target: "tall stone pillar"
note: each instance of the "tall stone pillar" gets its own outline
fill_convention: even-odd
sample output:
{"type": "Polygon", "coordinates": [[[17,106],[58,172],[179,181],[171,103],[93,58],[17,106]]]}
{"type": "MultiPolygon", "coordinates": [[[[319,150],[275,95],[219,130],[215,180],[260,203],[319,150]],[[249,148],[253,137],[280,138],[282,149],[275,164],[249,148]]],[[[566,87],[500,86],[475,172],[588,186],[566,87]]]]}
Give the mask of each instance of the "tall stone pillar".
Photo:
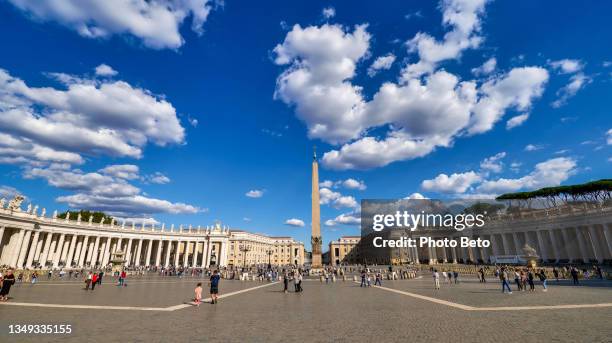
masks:
{"type": "Polygon", "coordinates": [[[578,243],[579,252],[582,259],[585,263],[588,263],[590,259],[589,256],[588,252],[587,243],[585,239],[585,234],[587,234],[588,233],[584,231],[584,229],[578,226],[574,229],[577,237],[578,243]]]}
{"type": "MultiPolygon", "coordinates": [[[[37,244],[34,256],[34,261],[39,261],[44,243],[44,232],[40,232],[40,235],[39,235],[37,244]]],[[[34,262],[32,262],[32,266],[34,266],[34,262]]]]}
{"type": "Polygon", "coordinates": [[[126,260],[125,264],[126,266],[130,266],[131,265],[132,255],[132,244],[133,240],[131,237],[128,241],[125,258],[126,260]]]}
{"type": "Polygon", "coordinates": [[[159,267],[160,265],[161,267],[161,256],[163,248],[163,240],[160,239],[157,246],[156,257],[155,262],[155,266],[159,267]]]}
{"type": "Polygon", "coordinates": [[[514,255],[522,255],[522,247],[520,241],[516,232],[514,232],[512,233],[515,249],[514,255]]]}
{"type": "Polygon", "coordinates": [[[539,253],[542,260],[542,261],[546,262],[550,258],[546,244],[546,241],[542,231],[538,230],[536,232],[538,243],[540,249],[539,253]]]}
{"type": "Polygon", "coordinates": [[[564,250],[568,259],[569,262],[574,262],[575,258],[577,257],[574,253],[574,249],[572,249],[572,244],[567,231],[570,229],[566,228],[562,228],[561,231],[564,242],[564,250]]]}
{"type": "MultiPolygon", "coordinates": [[[[28,254],[25,268],[31,268],[33,263],[35,254],[39,244],[39,239],[40,231],[36,231],[32,240],[32,244],[28,254]]],[[[1,241],[1,236],[0,238],[0,243],[1,241]]]]}
{"type": "Polygon", "coordinates": [[[23,237],[19,240],[21,240],[21,244],[18,245],[19,249],[18,250],[18,254],[17,258],[15,262],[15,266],[18,268],[22,268],[24,263],[29,245],[30,240],[32,231],[30,230],[23,230],[21,231],[25,231],[23,235],[19,234],[23,237]]]}
{"type": "Polygon", "coordinates": [[[502,232],[501,234],[502,240],[502,249],[504,253],[504,255],[510,255],[511,253],[509,242],[506,234],[502,232]]]}
{"type": "Polygon", "coordinates": [[[104,253],[102,261],[102,266],[107,266],[110,260],[110,256],[112,241],[113,237],[112,236],[108,236],[106,239],[106,241],[104,249],[104,253]]]}
{"type": "Polygon", "coordinates": [[[165,261],[165,267],[169,267],[170,263],[170,255],[172,246],[172,242],[171,240],[167,240],[166,248],[165,261]]]}
{"type": "Polygon", "coordinates": [[[607,224],[602,227],[604,237],[605,241],[603,243],[607,250],[607,254],[609,258],[612,258],[612,224],[607,224]]]}
{"type": "Polygon", "coordinates": [[[138,238],[138,243],[136,249],[136,253],[134,257],[134,265],[136,266],[140,266],[140,258],[142,251],[142,246],[143,240],[141,237],[139,240],[138,238]]]}
{"type": "Polygon", "coordinates": [[[62,253],[60,257],[60,262],[65,262],[64,267],[67,267],[67,256],[69,251],[70,241],[67,239],[65,239],[64,242],[62,249],[62,253]]]}
{"type": "Polygon", "coordinates": [[[43,268],[44,268],[48,259],[49,252],[53,235],[53,232],[48,232],[46,236],[45,242],[42,254],[39,262],[43,268]]]}
{"type": "Polygon", "coordinates": [[[188,257],[189,253],[190,243],[189,241],[186,241],[184,245],[183,263],[183,267],[187,267],[188,263],[188,257]]]}
{"type": "Polygon", "coordinates": [[[65,235],[66,234],[62,233],[59,238],[57,246],[57,250],[53,257],[52,261],[53,265],[53,268],[57,268],[59,264],[59,259],[60,261],[62,249],[64,244],[63,244],[65,239],[65,235]]]}
{"type": "MultiPolygon", "coordinates": [[[[227,246],[228,242],[222,240],[221,245],[220,253],[219,262],[219,267],[226,266],[227,254],[227,246]]],[[[293,249],[290,248],[291,252],[292,255],[293,253],[293,249]]],[[[291,263],[293,263],[293,256],[291,259],[291,263]]]]}
{"type": "Polygon", "coordinates": [[[85,259],[88,246],[88,244],[89,236],[84,236],[83,239],[81,250],[79,254],[79,259],[78,266],[81,267],[85,267],[85,259]]]}
{"type": "Polygon", "coordinates": [[[320,209],[319,188],[318,165],[316,151],[313,155],[312,170],[312,189],[311,193],[312,209],[312,217],[311,215],[312,223],[311,241],[312,249],[312,268],[322,268],[322,250],[321,252],[322,241],[320,227],[320,209]]]}
{"type": "Polygon", "coordinates": [[[74,255],[75,266],[78,267],[79,267],[80,255],[81,254],[84,237],[84,236],[79,239],[77,236],[77,242],[76,249],[74,255]]]}
{"type": "Polygon", "coordinates": [[[96,266],[98,258],[98,253],[100,240],[100,236],[96,236],[95,242],[93,246],[93,250],[91,254],[90,265],[92,268],[96,266]]]}
{"type": "Polygon", "coordinates": [[[151,265],[150,258],[151,260],[151,255],[153,247],[153,240],[151,239],[148,240],[148,245],[144,265],[147,266],[151,265]]]}
{"type": "Polygon", "coordinates": [[[180,241],[176,241],[176,247],[174,259],[174,266],[177,267],[179,266],[180,251],[181,241],[179,240],[180,241]]]}
{"type": "Polygon", "coordinates": [[[599,241],[596,229],[592,224],[588,228],[591,240],[591,242],[595,258],[598,262],[599,263],[603,263],[604,259],[603,254],[599,245],[599,241]]]}

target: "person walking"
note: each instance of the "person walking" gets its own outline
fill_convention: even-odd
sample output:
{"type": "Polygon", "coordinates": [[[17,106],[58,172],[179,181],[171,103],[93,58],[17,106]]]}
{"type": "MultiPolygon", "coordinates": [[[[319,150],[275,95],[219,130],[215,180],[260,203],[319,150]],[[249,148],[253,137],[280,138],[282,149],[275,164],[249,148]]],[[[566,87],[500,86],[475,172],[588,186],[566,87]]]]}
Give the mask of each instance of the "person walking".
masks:
{"type": "Polygon", "coordinates": [[[539,277],[542,283],[544,293],[545,292],[547,292],[547,278],[546,273],[544,269],[541,269],[539,275],[539,277]]]}
{"type": "Polygon", "coordinates": [[[508,274],[506,269],[504,268],[503,267],[500,273],[500,278],[502,282],[502,293],[506,293],[505,292],[506,287],[508,291],[508,294],[512,294],[512,292],[508,282],[508,274]]]}
{"type": "Polygon", "coordinates": [[[92,275],[91,282],[91,288],[92,292],[94,290],[98,280],[98,275],[97,273],[93,273],[92,275]]]}
{"type": "Polygon", "coordinates": [[[218,272],[218,270],[214,270],[214,271],[210,278],[210,288],[211,300],[211,304],[215,304],[218,302],[219,284],[220,280],[220,276],[218,272]]]}
{"type": "Polygon", "coordinates": [[[284,287],[283,291],[284,293],[288,293],[289,276],[287,272],[286,271],[283,275],[283,283],[284,287]]]}
{"type": "Polygon", "coordinates": [[[514,279],[517,286],[517,291],[521,291],[522,290],[522,286],[520,280],[520,274],[517,269],[515,269],[514,274],[514,279]]]}
{"type": "Polygon", "coordinates": [[[453,271],[454,283],[457,284],[458,282],[459,273],[457,271],[453,271]]]}
{"type": "Polygon", "coordinates": [[[480,280],[481,283],[486,283],[484,268],[483,270],[482,266],[479,270],[480,280]]]}
{"type": "Polygon", "coordinates": [[[194,301],[196,305],[197,306],[199,307],[201,302],[202,296],[202,283],[197,283],[197,285],[194,291],[195,295],[194,301]]]}
{"type": "Polygon", "coordinates": [[[32,284],[36,284],[36,283],[38,279],[38,275],[36,271],[34,271],[31,276],[31,282],[32,284]]]}
{"type": "Polygon", "coordinates": [[[534,274],[532,269],[528,270],[527,277],[528,283],[530,287],[530,292],[534,292],[535,291],[534,278],[534,274]]]}
{"type": "Polygon", "coordinates": [[[92,274],[93,273],[89,272],[86,277],[85,280],[85,290],[89,290],[92,279],[92,274]]]}
{"type": "Polygon", "coordinates": [[[12,286],[15,282],[15,276],[12,269],[10,269],[6,271],[6,275],[4,275],[0,278],[2,285],[0,289],[0,301],[7,301],[10,290],[12,286]]]}
{"type": "Polygon", "coordinates": [[[440,276],[436,268],[435,270],[434,268],[433,272],[433,276],[435,289],[438,290],[440,289],[440,276]]]}
{"type": "Polygon", "coordinates": [[[101,271],[98,273],[98,277],[97,281],[98,285],[101,285],[102,283],[102,279],[104,275],[104,273],[105,272],[101,271]]]}
{"type": "Polygon", "coordinates": [[[379,271],[376,275],[375,281],[374,285],[382,286],[381,282],[382,278],[381,274],[380,273],[379,271]]]}

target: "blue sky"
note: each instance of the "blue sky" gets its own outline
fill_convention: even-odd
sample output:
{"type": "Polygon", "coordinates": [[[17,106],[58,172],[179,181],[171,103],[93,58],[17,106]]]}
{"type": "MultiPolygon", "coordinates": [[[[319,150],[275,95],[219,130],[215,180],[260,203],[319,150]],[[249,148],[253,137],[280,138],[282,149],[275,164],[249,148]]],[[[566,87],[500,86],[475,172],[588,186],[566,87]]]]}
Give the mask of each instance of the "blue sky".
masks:
{"type": "Polygon", "coordinates": [[[611,177],[612,120],[609,112],[612,75],[612,28],[607,17],[612,5],[605,2],[581,3],[562,1],[552,6],[544,2],[459,0],[436,3],[396,1],[380,4],[364,1],[334,3],[325,1],[259,3],[226,1],[222,4],[200,0],[188,5],[166,1],[154,5],[140,1],[82,2],[68,0],[45,4],[35,1],[2,1],[0,28],[0,190],[6,195],[18,190],[48,212],[73,208],[102,209],[127,218],[151,218],[169,224],[211,225],[217,219],[232,227],[274,235],[288,235],[309,243],[310,227],[310,174],[312,147],[316,145],[321,164],[322,198],[323,242],[345,235],[358,235],[358,201],[363,198],[436,197],[490,197],[507,192],[611,177]]]}

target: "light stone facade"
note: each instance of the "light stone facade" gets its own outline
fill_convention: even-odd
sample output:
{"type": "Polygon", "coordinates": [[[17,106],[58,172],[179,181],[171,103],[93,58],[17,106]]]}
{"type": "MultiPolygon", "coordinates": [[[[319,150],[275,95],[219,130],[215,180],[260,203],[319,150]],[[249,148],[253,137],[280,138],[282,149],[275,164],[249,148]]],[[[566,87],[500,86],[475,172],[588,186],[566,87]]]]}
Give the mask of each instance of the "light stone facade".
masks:
{"type": "MultiPolygon", "coordinates": [[[[584,204],[577,206],[566,206],[557,208],[528,211],[516,214],[499,216],[489,218],[484,228],[458,232],[454,230],[422,229],[413,232],[402,230],[383,230],[379,235],[384,235],[384,239],[396,240],[403,236],[412,238],[429,237],[436,240],[445,238],[458,240],[462,237],[487,240],[492,244],[488,247],[442,247],[374,248],[371,241],[372,237],[366,235],[355,248],[359,256],[357,263],[380,264],[427,263],[431,264],[444,263],[485,263],[494,262],[496,257],[524,256],[523,248],[527,245],[536,251],[540,261],[551,263],[612,263],[612,207],[595,204],[584,204]]],[[[350,246],[346,244],[331,242],[330,253],[335,253],[335,247],[350,246]]],[[[337,261],[338,257],[331,257],[331,263],[337,261]]]]}
{"type": "Polygon", "coordinates": [[[361,257],[359,253],[358,245],[360,241],[361,237],[359,236],[343,236],[337,240],[329,242],[329,253],[330,257],[328,262],[333,265],[348,264],[357,264],[361,262],[361,257]]]}
{"type": "Polygon", "coordinates": [[[167,229],[165,225],[159,226],[123,222],[107,224],[57,218],[56,212],[51,218],[45,216],[45,211],[38,215],[36,210],[22,211],[18,208],[7,208],[2,201],[0,208],[0,265],[5,265],[15,268],[26,268],[30,269],[40,266],[44,268],[89,268],[109,265],[112,253],[119,251],[125,252],[125,266],[192,267],[206,268],[238,265],[242,266],[243,261],[239,246],[246,243],[252,250],[247,253],[246,265],[269,263],[266,251],[273,251],[270,262],[274,265],[296,264],[302,266],[304,259],[304,244],[289,237],[271,237],[234,230],[220,224],[204,227],[180,227],[167,229]]]}

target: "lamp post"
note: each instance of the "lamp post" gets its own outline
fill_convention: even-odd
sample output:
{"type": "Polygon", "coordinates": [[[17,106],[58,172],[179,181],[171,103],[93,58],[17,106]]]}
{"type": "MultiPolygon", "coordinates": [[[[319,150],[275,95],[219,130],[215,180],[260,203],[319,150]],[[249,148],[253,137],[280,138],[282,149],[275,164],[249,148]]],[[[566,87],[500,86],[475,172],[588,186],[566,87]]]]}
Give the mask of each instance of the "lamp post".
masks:
{"type": "Polygon", "coordinates": [[[244,244],[243,244],[239,246],[239,250],[243,253],[243,268],[247,267],[246,266],[246,256],[247,252],[251,250],[251,246],[244,244]]]}
{"type": "Polygon", "coordinates": [[[271,270],[271,255],[273,254],[273,250],[269,249],[270,250],[266,250],[266,254],[267,253],[269,257],[268,270],[271,270]]]}

